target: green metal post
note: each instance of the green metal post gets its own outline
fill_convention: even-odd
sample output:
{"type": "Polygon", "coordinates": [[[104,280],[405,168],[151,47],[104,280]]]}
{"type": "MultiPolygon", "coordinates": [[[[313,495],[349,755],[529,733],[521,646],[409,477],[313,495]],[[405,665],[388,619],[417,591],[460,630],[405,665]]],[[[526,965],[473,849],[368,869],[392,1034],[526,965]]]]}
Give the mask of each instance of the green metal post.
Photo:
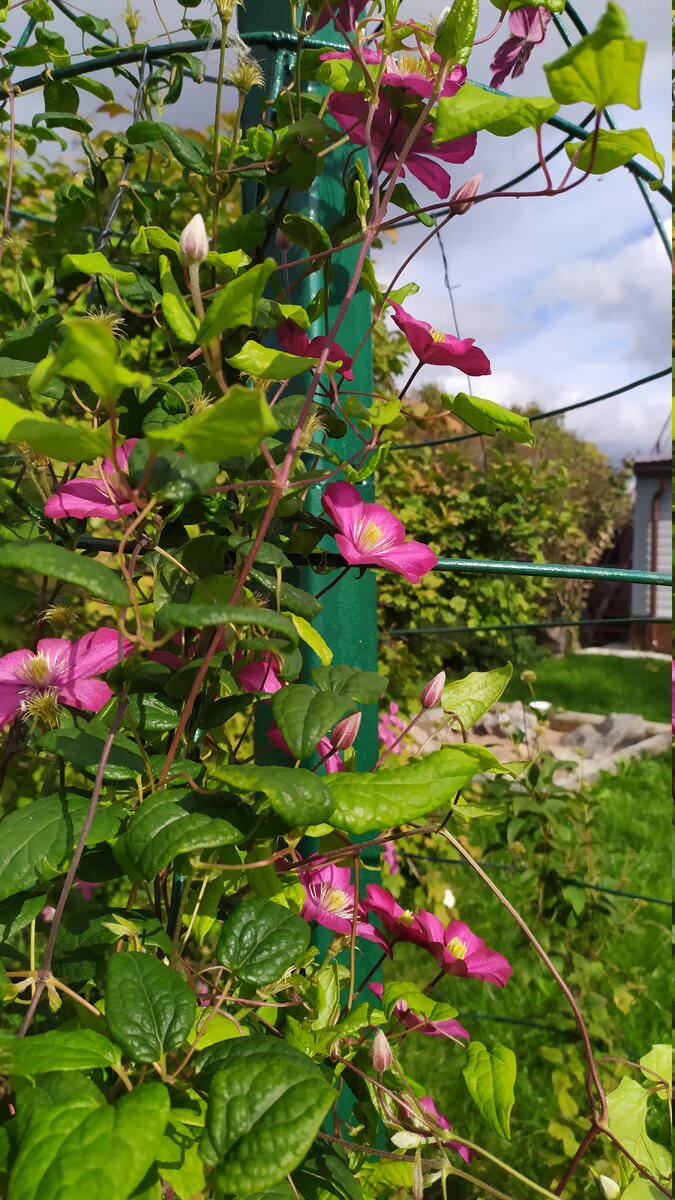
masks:
{"type": "MultiPolygon", "coordinates": [[[[322,597],[322,611],[314,625],[334,653],[333,663],[354,665],[364,670],[377,669],[376,581],[374,572],[350,572],[322,597]]],[[[272,98],[290,77],[295,62],[291,46],[279,46],[279,38],[292,31],[289,0],[259,0],[239,10],[239,33],[263,67],[272,98]],[[274,31],[274,37],[265,39],[264,31],[274,31]]],[[[348,147],[327,156],[323,173],[304,194],[296,194],[293,199],[296,209],[329,228],[344,214],[344,190],[343,175],[348,147]]],[[[357,250],[350,249],[333,256],[333,280],[329,291],[328,326],[319,323],[309,332],[318,336],[332,325],[356,265],[357,250]]],[[[370,299],[362,288],[353,301],[338,337],[347,353],[354,353],[370,323],[370,299]]],[[[355,747],[361,772],[370,769],[377,759],[378,747],[376,705],[364,709],[360,731],[355,747]]],[[[320,575],[310,567],[298,568],[294,582],[314,595],[339,578],[339,570],[320,575]]],[[[354,390],[364,394],[373,390],[372,355],[369,343],[354,365],[354,390]]],[[[357,984],[373,969],[381,953],[371,942],[359,946],[357,965],[357,984]]],[[[371,849],[364,851],[361,892],[369,881],[378,880],[379,854],[371,849]]],[[[321,274],[300,284],[293,296],[306,307],[324,282],[321,274]]],[[[353,432],[331,443],[344,462],[362,446],[353,432]]],[[[355,1099],[345,1085],[337,1108],[342,1119],[348,1119],[355,1099]]],[[[307,496],[306,509],[321,515],[321,485],[315,485],[307,496]]],[[[333,935],[318,927],[313,940],[325,951],[333,935]]],[[[363,498],[369,502],[374,496],[374,483],[370,480],[358,486],[363,498]]],[[[261,113],[251,105],[244,109],[244,126],[258,120],[261,113]]],[[[304,666],[305,675],[319,663],[314,654],[307,649],[304,666]]],[[[331,27],[321,32],[327,41],[339,46],[341,40],[331,27]]],[[[268,246],[268,252],[275,253],[274,246],[268,246]]]]}

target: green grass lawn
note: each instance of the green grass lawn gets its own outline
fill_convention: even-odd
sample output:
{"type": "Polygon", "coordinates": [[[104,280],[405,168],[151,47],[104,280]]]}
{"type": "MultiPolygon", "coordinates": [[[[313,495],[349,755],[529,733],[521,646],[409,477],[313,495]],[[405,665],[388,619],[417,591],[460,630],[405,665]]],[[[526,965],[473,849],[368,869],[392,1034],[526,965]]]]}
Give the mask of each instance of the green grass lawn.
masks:
{"type": "Polygon", "coordinates": [[[671,705],[670,665],[668,661],[645,658],[634,659],[617,656],[584,654],[544,659],[536,663],[533,669],[537,677],[531,687],[515,676],[503,698],[508,701],[537,699],[550,701],[555,707],[596,713],[629,712],[641,714],[648,720],[666,722],[670,721],[671,705]]]}
{"type": "MultiPolygon", "coordinates": [[[[469,869],[455,862],[413,862],[422,884],[410,877],[399,901],[407,906],[434,906],[440,916],[444,889],[450,887],[456,896],[455,914],[510,960],[515,970],[506,990],[448,975],[433,989],[434,998],[454,1004],[472,1037],[490,1047],[499,1042],[514,1050],[519,1065],[510,1144],[493,1134],[468,1097],[462,1076],[466,1054],[461,1046],[411,1033],[400,1046],[403,1066],[430,1093],[457,1129],[542,1185],[551,1186],[587,1128],[583,1068],[574,1021],[564,997],[506,911],[469,869]]],[[[598,1054],[637,1059],[656,1042],[670,1042],[670,912],[665,905],[577,890],[588,902],[575,928],[566,927],[564,918],[541,912],[540,880],[547,850],[537,839],[515,836],[509,851],[493,820],[473,822],[465,836],[475,855],[483,852],[490,869],[490,874],[528,921],[579,998],[598,1054]],[[507,868],[535,866],[530,874],[507,868]]],[[[558,829],[567,869],[556,861],[559,873],[648,896],[670,900],[670,758],[666,756],[627,762],[616,777],[602,775],[593,787],[590,805],[583,794],[570,797],[558,829]],[[587,839],[579,839],[574,823],[577,805],[593,813],[587,839]]],[[[387,978],[411,978],[423,989],[435,975],[435,964],[418,947],[398,946],[393,964],[387,966],[387,978]]],[[[487,1183],[515,1198],[532,1194],[495,1168],[475,1160],[472,1170],[487,1183]]],[[[618,1178],[616,1155],[599,1147],[589,1159],[598,1170],[618,1178]]],[[[587,1168],[564,1194],[572,1200],[597,1194],[587,1168]]],[[[601,1070],[610,1091],[625,1068],[606,1064],[601,1070]]],[[[423,847],[428,855],[454,857],[451,846],[423,847]]],[[[476,1191],[458,1184],[450,1195],[470,1198],[476,1191]]],[[[650,1130],[660,1141],[666,1132],[664,1118],[650,1130]]],[[[487,784],[483,799],[492,800],[487,784]]]]}

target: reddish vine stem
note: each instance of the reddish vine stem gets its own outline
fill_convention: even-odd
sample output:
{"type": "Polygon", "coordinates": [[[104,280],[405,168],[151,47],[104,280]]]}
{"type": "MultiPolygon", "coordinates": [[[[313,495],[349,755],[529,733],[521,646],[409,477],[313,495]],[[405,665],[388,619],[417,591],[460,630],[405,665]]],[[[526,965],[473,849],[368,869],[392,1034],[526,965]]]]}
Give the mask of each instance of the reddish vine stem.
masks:
{"type": "Polygon", "coordinates": [[[122,697],[104,743],[89,806],[76,848],[57,903],[41,966],[36,977],[36,987],[18,1034],[19,1038],[25,1036],[31,1024],[41,997],[51,972],[53,955],[60,926],[67,903],[96,813],[103,784],[105,769],[113,747],[114,739],[119,729],[127,707],[127,700],[122,697]]]}
{"type": "Polygon", "coordinates": [[[564,1174],[554,1190],[555,1194],[560,1196],[576,1172],[592,1143],[598,1135],[599,1131],[597,1126],[593,1123],[588,1131],[576,1152],[573,1158],[566,1169],[564,1174]]]}
{"type": "Polygon", "coordinates": [[[438,829],[438,834],[448,841],[481,879],[514,919],[548,969],[567,1000],[572,1010],[584,1048],[590,1075],[600,1108],[598,1113],[591,1091],[594,1124],[604,1128],[608,1119],[607,1101],[595,1060],[588,1030],[576,1000],[569,987],[524,919],[490,877],[473,858],[460,841],[445,829],[438,829]]]}

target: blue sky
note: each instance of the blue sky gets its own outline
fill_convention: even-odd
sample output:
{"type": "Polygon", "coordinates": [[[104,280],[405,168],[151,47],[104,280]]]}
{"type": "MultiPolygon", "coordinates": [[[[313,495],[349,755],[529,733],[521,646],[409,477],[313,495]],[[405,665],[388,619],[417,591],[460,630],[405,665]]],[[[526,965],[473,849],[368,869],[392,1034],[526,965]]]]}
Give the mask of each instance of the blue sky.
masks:
{"type": "MultiPolygon", "coordinates": [[[[502,199],[476,206],[468,215],[453,220],[443,234],[461,334],[475,338],[491,359],[493,374],[476,382],[477,393],[509,405],[535,402],[545,409],[580,400],[666,367],[670,360],[670,266],[635,183],[624,169],[605,177],[596,177],[568,194],[556,198],[502,199]]],[[[568,417],[569,426],[597,442],[614,460],[650,452],[671,404],[668,378],[568,417]]],[[[648,43],[640,112],[618,107],[613,114],[620,127],[646,126],[659,150],[668,155],[670,144],[670,10],[663,0],[623,0],[632,31],[648,43]]],[[[533,133],[527,130],[515,138],[501,139],[482,134],[473,160],[453,170],[453,187],[482,170],[486,187],[504,182],[536,159],[533,133]]],[[[437,245],[433,242],[415,260],[403,279],[416,279],[422,290],[407,303],[411,312],[445,330],[453,331],[449,299],[444,287],[437,245]]],[[[513,93],[547,94],[542,64],[562,53],[562,42],[552,25],[543,46],[536,49],[524,77],[506,85],[513,93]]],[[[213,88],[189,84],[175,116],[183,125],[204,128],[212,120],[213,88]]],[[[378,275],[385,283],[419,240],[416,230],[401,230],[396,242],[387,243],[377,258],[378,275]]],[[[139,36],[165,39],[154,0],[134,0],[144,19],[139,36]]],[[[489,81],[489,59],[505,35],[501,34],[473,55],[469,74],[479,81],[489,81]]],[[[442,1],[404,0],[400,15],[424,19],[442,9],[442,1]]],[[[433,379],[452,392],[465,384],[462,376],[450,369],[426,368],[419,380],[433,379]]],[[[179,30],[182,5],[176,0],[157,0],[170,32],[179,30]]],[[[605,10],[604,0],[577,0],[576,8],[591,27],[605,10]]],[[[29,120],[40,107],[35,94],[19,100],[20,119],[29,120]]],[[[497,12],[488,0],[481,0],[481,32],[488,32],[497,12]]],[[[121,28],[122,0],[109,7],[109,18],[121,28]]],[[[553,147],[562,135],[545,128],[545,148],[553,147]]],[[[411,189],[424,203],[434,199],[411,179],[411,189]]],[[[559,178],[567,160],[562,154],[553,163],[554,178],[559,178]]],[[[209,16],[212,6],[205,0],[190,15],[209,16]]],[[[656,203],[663,220],[669,217],[666,203],[657,195],[656,203]]],[[[535,175],[521,186],[528,189],[540,186],[535,175]]],[[[98,4],[82,2],[83,10],[97,11],[98,4]]],[[[21,12],[15,9],[12,20],[22,26],[21,12]]],[[[57,24],[73,33],[64,17],[57,24]]],[[[571,120],[581,114],[568,110],[571,120]]]]}

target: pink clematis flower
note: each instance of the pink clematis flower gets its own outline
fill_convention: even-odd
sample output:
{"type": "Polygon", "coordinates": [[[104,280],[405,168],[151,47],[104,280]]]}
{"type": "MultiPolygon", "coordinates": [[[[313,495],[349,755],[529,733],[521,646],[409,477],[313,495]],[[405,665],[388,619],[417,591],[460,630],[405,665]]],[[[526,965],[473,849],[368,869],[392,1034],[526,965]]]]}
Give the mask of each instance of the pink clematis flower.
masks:
{"type": "MultiPolygon", "coordinates": [[[[407,1028],[428,1036],[444,1037],[452,1039],[463,1038],[470,1041],[470,1035],[457,1019],[448,1019],[433,1021],[417,1015],[410,1007],[405,1000],[399,1000],[394,1007],[393,1016],[400,1021],[407,1028]]],[[[370,983],[369,988],[381,1001],[385,985],[380,983],[370,983]]]]}
{"type": "Polygon", "coordinates": [[[400,873],[399,860],[398,854],[395,842],[390,840],[382,844],[382,854],[383,860],[387,866],[389,872],[392,876],[400,873]]]}
{"type": "Polygon", "coordinates": [[[277,336],[281,349],[288,353],[303,357],[319,358],[328,347],[329,353],[328,362],[339,364],[338,369],[343,378],[349,381],[353,380],[352,359],[340,345],[324,336],[318,336],[310,340],[309,336],[291,320],[287,320],[277,329],[277,336]]]}
{"type": "Polygon", "coordinates": [[[26,649],[16,650],[0,658],[0,727],[9,724],[20,712],[28,717],[41,719],[54,726],[58,723],[58,705],[63,704],[82,710],[98,712],[112,696],[111,688],[97,677],[116,665],[132,651],[132,643],[112,628],[102,628],[75,641],[50,638],[39,640],[36,653],[26,649]]]}
{"type": "Polygon", "coordinates": [[[398,716],[399,708],[398,704],[392,700],[386,713],[382,713],[378,721],[378,737],[381,745],[387,748],[391,748],[393,753],[401,754],[401,744],[395,745],[399,735],[406,727],[407,723],[398,716]]]}
{"type": "MultiPolygon", "coordinates": [[[[346,32],[353,32],[359,17],[365,7],[364,0],[334,0],[331,6],[340,24],[346,32]]],[[[325,6],[317,16],[315,27],[317,31],[323,28],[331,22],[333,16],[325,6]]]]}
{"type": "Polygon", "coordinates": [[[442,951],[444,945],[444,929],[442,923],[431,914],[424,911],[417,914],[404,910],[389,891],[377,884],[370,884],[366,886],[365,906],[368,913],[377,916],[392,944],[402,941],[429,947],[436,944],[442,951]]]}
{"type": "Polygon", "coordinates": [[[263,655],[261,659],[249,662],[237,672],[237,680],[241,687],[250,692],[256,691],[270,694],[274,694],[284,686],[278,674],[280,663],[276,655],[269,652],[263,655]]]}
{"type": "MultiPolygon", "coordinates": [[[[432,1098],[427,1096],[421,1098],[419,1102],[420,1106],[431,1119],[433,1123],[439,1127],[441,1131],[448,1131],[452,1129],[452,1125],[445,1115],[438,1110],[432,1098]]],[[[444,1143],[449,1148],[455,1150],[467,1164],[471,1162],[473,1155],[469,1148],[460,1143],[444,1139],[444,1143]]]]}
{"type": "Polygon", "coordinates": [[[673,660],[672,665],[672,730],[675,735],[675,660],[673,660]]]}
{"type": "Polygon", "coordinates": [[[500,953],[487,947],[484,941],[470,930],[464,922],[453,920],[447,926],[445,932],[445,949],[439,964],[445,972],[459,976],[475,978],[503,987],[507,984],[512,972],[512,968],[507,959],[500,953]]]}
{"type": "MultiPolygon", "coordinates": [[[[405,92],[410,92],[421,99],[427,100],[432,96],[442,58],[433,51],[428,59],[405,53],[401,54],[398,60],[392,55],[387,56],[385,63],[385,70],[381,78],[381,85],[405,92]]],[[[438,99],[454,96],[465,81],[467,74],[465,66],[456,65],[448,74],[438,94],[438,99]]],[[[360,50],[360,57],[369,65],[380,66],[383,56],[381,50],[365,47],[360,50]]],[[[322,60],[348,60],[357,61],[357,56],[352,50],[331,52],[321,56],[322,60]]]]}
{"type": "Polygon", "coordinates": [[[341,554],[349,565],[372,564],[390,570],[403,576],[413,583],[418,583],[424,574],[434,568],[438,561],[436,555],[424,544],[413,540],[405,541],[405,529],[401,521],[382,505],[363,502],[356,487],[346,482],[329,484],[322,496],[322,506],[337,528],[335,539],[341,554]]]}
{"type": "MultiPolygon", "coordinates": [[[[389,173],[396,167],[409,136],[410,128],[401,110],[394,107],[385,93],[381,95],[370,129],[370,138],[366,139],[366,126],[369,110],[368,100],[361,94],[332,93],[329,102],[329,111],[339,126],[355,144],[363,146],[369,144],[377,156],[380,170],[389,173]]],[[[419,133],[413,147],[407,154],[399,176],[405,177],[407,170],[422,184],[442,199],[447,199],[451,189],[451,177],[435,160],[448,163],[464,163],[474,154],[476,146],[476,134],[437,144],[433,142],[434,126],[429,122],[419,133]]]]}
{"type": "MultiPolygon", "coordinates": [[[[337,773],[344,770],[344,764],[341,755],[333,746],[329,738],[325,736],[320,738],[316,748],[316,753],[324,760],[321,765],[327,773],[337,773]]],[[[291,758],[294,757],[277,725],[273,724],[269,728],[267,736],[273,745],[291,758]]]]}
{"type": "MultiPolygon", "coordinates": [[[[299,871],[299,880],[307,894],[301,915],[307,920],[315,920],[324,927],[334,932],[347,935],[351,934],[355,899],[350,868],[333,865],[317,858],[316,865],[307,866],[299,871]]],[[[367,920],[364,905],[359,901],[357,907],[357,935],[375,943],[389,954],[389,948],[382,936],[367,920]]]]}
{"type": "Polygon", "coordinates": [[[98,882],[91,882],[77,879],[75,882],[75,886],[80,892],[84,901],[89,902],[93,899],[95,891],[103,885],[98,882]]]}
{"type": "Polygon", "coordinates": [[[552,13],[542,6],[525,8],[512,12],[509,17],[509,26],[510,36],[498,49],[489,67],[494,72],[491,82],[491,87],[500,88],[508,76],[518,77],[522,75],[535,45],[543,43],[552,13]]]}
{"type": "Polygon", "coordinates": [[[454,367],[470,376],[487,375],[491,373],[490,363],[484,352],[475,345],[475,339],[459,339],[450,334],[442,334],[428,323],[415,318],[407,312],[398,303],[390,303],[393,313],[392,319],[408,340],[411,348],[421,363],[454,367]]]}
{"type": "Polygon", "coordinates": [[[72,517],[82,518],[99,517],[109,520],[120,520],[122,516],[137,512],[138,505],[130,496],[126,478],[129,457],[139,439],[127,439],[117,450],[117,459],[123,474],[118,473],[111,458],[102,461],[102,472],[110,478],[104,480],[99,476],[75,478],[59,487],[44,505],[44,514],[53,519],[72,517]]]}

